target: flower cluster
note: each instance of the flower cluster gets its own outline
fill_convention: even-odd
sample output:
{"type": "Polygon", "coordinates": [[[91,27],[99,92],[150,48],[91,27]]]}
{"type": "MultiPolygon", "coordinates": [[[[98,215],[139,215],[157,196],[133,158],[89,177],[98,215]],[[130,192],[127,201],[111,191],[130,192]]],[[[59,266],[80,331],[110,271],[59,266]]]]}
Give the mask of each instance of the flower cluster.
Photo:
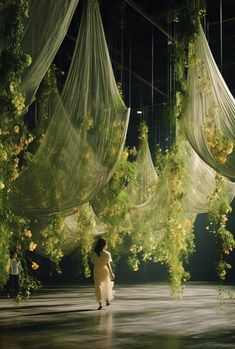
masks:
{"type": "Polygon", "coordinates": [[[138,128],[139,134],[138,138],[142,141],[146,140],[148,137],[148,127],[145,122],[143,122],[139,124],[138,128]]]}
{"type": "Polygon", "coordinates": [[[31,57],[23,52],[21,48],[22,38],[24,34],[24,24],[27,19],[28,13],[28,0],[22,0],[16,2],[2,1],[0,7],[4,6],[7,11],[3,12],[7,15],[11,12],[4,24],[8,28],[3,28],[5,33],[1,54],[1,60],[0,73],[1,77],[0,102],[0,213],[1,217],[0,230],[1,234],[0,243],[0,253],[1,257],[0,266],[0,286],[3,286],[6,280],[5,267],[7,265],[9,250],[17,250],[19,258],[22,260],[23,271],[20,281],[20,292],[21,296],[28,295],[33,288],[34,283],[28,273],[26,260],[29,249],[32,245],[31,236],[24,236],[24,229],[28,229],[29,222],[23,218],[15,215],[11,210],[9,203],[9,198],[12,188],[12,183],[19,175],[22,165],[19,155],[25,149],[32,140],[24,121],[23,113],[25,109],[25,97],[20,91],[20,85],[25,70],[31,63],[31,57]]]}
{"type": "Polygon", "coordinates": [[[42,239],[41,244],[42,251],[46,254],[45,255],[49,257],[56,265],[58,267],[59,262],[63,256],[63,252],[64,232],[64,218],[60,215],[56,215],[51,217],[46,227],[41,232],[42,239]]]}
{"type": "MultiPolygon", "coordinates": [[[[218,106],[212,101],[209,105],[205,114],[206,121],[203,125],[203,128],[207,144],[214,158],[219,164],[223,165],[227,162],[228,157],[233,151],[233,142],[226,137],[221,130],[219,122],[219,118],[220,110],[218,106]]],[[[197,69],[197,75],[198,83],[197,87],[202,94],[209,97],[212,96],[212,85],[211,80],[208,74],[206,69],[205,64],[197,55],[196,50],[196,35],[189,45],[189,49],[188,66],[192,69],[197,69]]]]}
{"type": "Polygon", "coordinates": [[[167,217],[166,234],[162,242],[161,242],[163,254],[162,260],[168,265],[171,279],[171,286],[173,294],[179,295],[182,290],[183,283],[189,278],[189,274],[185,271],[183,263],[193,251],[194,247],[193,226],[193,218],[187,217],[183,209],[183,200],[185,192],[184,183],[184,171],[183,149],[180,143],[172,151],[167,154],[167,161],[165,170],[165,174],[168,178],[169,184],[169,190],[168,194],[169,198],[169,208],[167,217]]]}
{"type": "Polygon", "coordinates": [[[227,160],[229,155],[233,152],[233,146],[234,148],[233,142],[232,142],[226,137],[223,134],[218,127],[214,120],[209,121],[203,125],[203,128],[205,133],[207,144],[212,154],[219,164],[223,165],[225,164],[227,160]]]}
{"type": "Polygon", "coordinates": [[[16,113],[20,116],[25,108],[25,98],[22,93],[17,93],[19,94],[15,94],[12,100],[12,104],[13,104],[16,110],[16,113]]]}

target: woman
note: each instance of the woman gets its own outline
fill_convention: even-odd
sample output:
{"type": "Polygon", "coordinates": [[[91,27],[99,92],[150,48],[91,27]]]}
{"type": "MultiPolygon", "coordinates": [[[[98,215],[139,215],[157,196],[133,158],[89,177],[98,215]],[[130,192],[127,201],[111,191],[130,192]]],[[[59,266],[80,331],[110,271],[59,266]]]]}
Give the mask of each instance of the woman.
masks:
{"type": "Polygon", "coordinates": [[[98,310],[102,310],[102,301],[106,302],[106,306],[110,305],[110,301],[112,300],[113,296],[112,291],[113,285],[113,281],[115,277],[112,270],[110,263],[112,261],[110,253],[104,249],[107,245],[107,241],[101,238],[97,242],[91,260],[94,265],[94,279],[96,299],[99,304],[98,310]]]}
{"type": "Polygon", "coordinates": [[[8,269],[9,278],[7,284],[7,296],[8,298],[13,297],[14,293],[16,298],[17,297],[19,292],[19,282],[20,274],[22,270],[21,262],[17,259],[17,254],[15,251],[11,251],[10,253],[10,257],[8,269]]]}

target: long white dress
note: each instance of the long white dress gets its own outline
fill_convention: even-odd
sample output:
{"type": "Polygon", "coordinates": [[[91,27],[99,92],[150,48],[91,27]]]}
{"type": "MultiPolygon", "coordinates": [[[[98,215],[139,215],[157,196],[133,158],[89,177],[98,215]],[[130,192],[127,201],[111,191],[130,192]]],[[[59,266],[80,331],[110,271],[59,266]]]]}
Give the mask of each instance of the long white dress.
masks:
{"type": "Polygon", "coordinates": [[[92,254],[91,261],[94,265],[94,275],[95,293],[97,302],[107,301],[111,301],[113,298],[113,287],[114,283],[115,282],[111,281],[110,274],[107,264],[111,262],[112,261],[111,254],[105,250],[101,251],[100,256],[98,256],[95,252],[92,254]]]}

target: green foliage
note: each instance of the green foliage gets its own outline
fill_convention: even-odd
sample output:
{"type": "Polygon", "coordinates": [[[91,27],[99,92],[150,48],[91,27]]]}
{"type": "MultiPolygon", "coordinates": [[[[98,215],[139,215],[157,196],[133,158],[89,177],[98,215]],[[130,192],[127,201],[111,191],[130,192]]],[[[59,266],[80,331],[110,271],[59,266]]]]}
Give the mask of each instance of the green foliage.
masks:
{"type": "Polygon", "coordinates": [[[208,195],[208,207],[209,221],[209,225],[207,229],[214,234],[217,240],[217,250],[218,254],[217,271],[218,276],[221,280],[225,280],[227,269],[231,269],[231,265],[224,260],[224,256],[231,253],[235,247],[235,242],[233,234],[226,229],[227,216],[231,211],[231,207],[229,203],[229,199],[227,194],[223,177],[217,174],[215,180],[215,190],[208,195]]]}
{"type": "Polygon", "coordinates": [[[48,224],[47,225],[41,232],[42,237],[41,246],[45,254],[49,257],[51,261],[55,263],[57,270],[59,270],[59,263],[61,259],[63,256],[63,241],[64,237],[63,233],[64,229],[64,218],[60,215],[55,215],[51,216],[48,224]]]}
{"type": "Polygon", "coordinates": [[[105,231],[105,237],[108,241],[115,263],[122,254],[126,252],[125,245],[125,240],[128,234],[130,234],[129,228],[128,215],[132,207],[130,199],[126,189],[127,186],[130,181],[135,180],[136,172],[136,167],[134,162],[129,162],[128,157],[136,155],[136,150],[125,148],[118,163],[115,171],[109,183],[98,194],[92,204],[96,213],[100,220],[106,224],[105,231]]]}
{"type": "Polygon", "coordinates": [[[4,36],[3,49],[1,53],[0,62],[1,87],[0,88],[0,216],[1,220],[0,227],[0,237],[1,241],[0,246],[1,261],[0,276],[0,287],[5,284],[7,276],[6,268],[7,269],[9,254],[9,249],[16,249],[20,258],[24,258],[23,250],[27,247],[23,233],[28,225],[28,221],[14,215],[9,206],[9,196],[13,182],[15,181],[19,174],[21,167],[19,155],[26,149],[33,138],[29,133],[25,125],[22,115],[25,108],[25,98],[19,90],[22,75],[24,71],[31,63],[31,56],[22,52],[21,45],[24,29],[23,24],[28,15],[28,1],[22,0],[20,1],[8,2],[0,3],[4,8],[4,13],[7,19],[4,23],[4,36]]]}
{"type": "Polygon", "coordinates": [[[199,28],[200,17],[204,17],[206,13],[204,1],[187,0],[184,5],[175,9],[172,13],[170,20],[174,22],[177,28],[177,40],[173,41],[174,47],[174,65],[175,83],[175,87],[176,91],[174,101],[176,119],[180,119],[183,115],[188,99],[186,87],[187,73],[188,61],[190,50],[190,43],[194,41],[198,32],[199,28]]]}
{"type": "Polygon", "coordinates": [[[36,278],[35,276],[31,274],[28,270],[28,266],[27,265],[23,265],[23,269],[20,276],[20,291],[18,295],[17,294],[16,303],[20,305],[24,299],[28,299],[30,296],[32,294],[39,288],[41,284],[40,283],[36,278]]]}
{"type": "Polygon", "coordinates": [[[16,216],[11,210],[9,204],[9,196],[13,182],[15,181],[23,167],[21,164],[20,159],[22,152],[26,150],[28,146],[33,140],[33,138],[28,131],[22,115],[25,108],[25,97],[19,90],[22,75],[27,67],[31,64],[31,57],[23,52],[21,48],[21,43],[24,31],[24,22],[28,15],[28,1],[22,0],[20,1],[4,2],[4,9],[7,20],[5,21],[3,49],[0,59],[1,60],[0,69],[1,80],[0,97],[0,199],[0,215],[1,219],[0,228],[0,253],[1,257],[0,278],[0,287],[5,284],[7,277],[7,272],[9,260],[9,250],[17,250],[18,258],[21,260],[23,269],[20,279],[20,291],[18,301],[29,295],[31,291],[38,287],[37,282],[34,281],[26,262],[28,251],[34,249],[35,245],[31,238],[33,234],[28,230],[29,221],[21,217],[16,216]]]}
{"type": "Polygon", "coordinates": [[[91,273],[90,272],[89,262],[89,258],[91,254],[94,242],[94,231],[95,223],[94,216],[89,205],[83,205],[78,208],[77,222],[77,235],[79,250],[81,251],[82,261],[83,261],[84,273],[86,277],[90,277],[91,273]]]}
{"type": "Polygon", "coordinates": [[[116,169],[111,179],[107,185],[96,197],[93,203],[93,205],[98,216],[103,222],[112,226],[119,226],[121,228],[131,206],[130,200],[126,191],[126,187],[130,180],[135,177],[135,164],[128,161],[128,156],[134,151],[126,148],[123,152],[119,161],[116,169]]]}
{"type": "Polygon", "coordinates": [[[156,162],[157,166],[156,168],[158,176],[162,177],[161,176],[166,165],[166,161],[167,159],[166,154],[168,151],[168,150],[165,152],[163,151],[159,144],[157,144],[156,151],[156,162]]]}
{"type": "Polygon", "coordinates": [[[0,257],[1,255],[0,262],[0,286],[4,286],[7,280],[7,267],[9,256],[9,246],[11,238],[11,231],[9,230],[9,226],[5,223],[4,225],[3,221],[0,225],[0,257]]]}
{"type": "Polygon", "coordinates": [[[189,277],[189,273],[186,272],[184,268],[184,263],[187,262],[189,256],[194,250],[194,242],[193,227],[194,217],[188,217],[184,210],[183,203],[185,192],[185,182],[184,151],[180,143],[171,150],[167,155],[166,164],[164,172],[164,176],[169,180],[168,191],[169,203],[166,224],[166,231],[158,246],[159,251],[156,259],[167,264],[170,276],[171,287],[173,294],[177,295],[182,291],[182,287],[189,277]]]}

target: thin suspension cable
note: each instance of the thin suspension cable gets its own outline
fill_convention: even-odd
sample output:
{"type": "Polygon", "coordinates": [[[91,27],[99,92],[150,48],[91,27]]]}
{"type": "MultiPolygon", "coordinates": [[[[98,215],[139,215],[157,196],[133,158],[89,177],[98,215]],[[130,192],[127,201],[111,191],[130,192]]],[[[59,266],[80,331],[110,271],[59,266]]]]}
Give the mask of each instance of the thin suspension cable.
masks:
{"type": "MultiPolygon", "coordinates": [[[[167,82],[168,102],[168,107],[171,112],[171,108],[172,88],[171,79],[172,81],[171,70],[171,45],[168,45],[167,48],[167,82]]],[[[167,138],[169,139],[169,147],[171,144],[171,132],[172,126],[171,113],[170,111],[169,120],[169,133],[167,138]]],[[[168,22],[168,32],[172,31],[171,30],[171,24],[169,20],[168,22]]]]}
{"type": "Polygon", "coordinates": [[[152,27],[152,37],[151,54],[151,80],[152,84],[151,89],[151,102],[153,106],[154,92],[154,88],[153,90],[154,82],[154,42],[153,29],[153,25],[152,27]]]}
{"type": "MultiPolygon", "coordinates": [[[[114,59],[112,61],[113,65],[114,63],[118,69],[121,69],[122,66],[122,69],[127,71],[133,76],[139,80],[145,83],[146,85],[151,86],[152,86],[150,82],[146,80],[136,73],[130,69],[124,66],[125,65],[120,66],[122,65],[114,59]]],[[[158,88],[154,86],[153,87],[154,91],[158,92],[159,93],[166,98],[167,94],[158,88]]],[[[70,40],[75,41],[76,39],[74,37],[70,36],[68,36],[70,40]]],[[[115,51],[117,54],[117,49],[116,51],[113,47],[114,54],[113,52],[113,57],[115,56],[115,51]]],[[[163,81],[165,80],[159,80],[159,82],[163,81]]]]}
{"type": "Polygon", "coordinates": [[[131,108],[132,98],[131,100],[132,94],[131,96],[132,92],[132,77],[131,73],[132,63],[132,50],[131,52],[132,46],[132,42],[130,38],[129,51],[129,108],[131,108]]]}
{"type": "MultiPolygon", "coordinates": [[[[152,86],[151,82],[150,82],[146,80],[142,77],[136,73],[132,71],[128,68],[124,66],[123,65],[123,70],[125,70],[131,73],[132,75],[132,76],[145,83],[146,85],[151,87],[152,86]]],[[[154,86],[153,88],[154,90],[155,91],[161,94],[162,96],[167,97],[167,93],[166,93],[162,91],[158,88],[154,86]]],[[[120,63],[116,62],[115,62],[119,68],[121,67],[120,63]]]]}
{"type": "Polygon", "coordinates": [[[38,99],[36,96],[34,106],[34,125],[36,126],[37,125],[38,115],[38,99]]]}
{"type": "Polygon", "coordinates": [[[134,9],[140,14],[148,21],[154,26],[157,28],[170,39],[172,40],[172,38],[170,34],[160,25],[149,16],[137,5],[131,0],[124,0],[126,3],[134,9]]]}
{"type": "MultiPolygon", "coordinates": [[[[233,21],[235,21],[235,17],[230,17],[232,18],[229,18],[222,20],[222,23],[227,23],[233,21]]],[[[215,22],[211,22],[210,25],[216,25],[221,23],[221,21],[217,21],[215,22]]]]}
{"type": "Polygon", "coordinates": [[[207,24],[206,37],[209,44],[210,38],[210,24],[208,21],[207,24]]]}
{"type": "Polygon", "coordinates": [[[222,74],[223,66],[223,42],[222,44],[223,36],[223,2],[224,1],[220,0],[220,69],[222,74]]]}
{"type": "Polygon", "coordinates": [[[156,126],[154,122],[154,88],[153,90],[154,82],[154,28],[152,25],[152,37],[151,54],[151,77],[152,81],[151,92],[151,122],[153,126],[154,142],[155,145],[156,143],[155,137],[156,138],[155,134],[156,126]]]}
{"type": "Polygon", "coordinates": [[[123,45],[124,39],[123,32],[124,24],[123,17],[123,13],[121,16],[121,62],[120,66],[121,64],[120,75],[120,81],[122,85],[123,83],[123,45]]]}

